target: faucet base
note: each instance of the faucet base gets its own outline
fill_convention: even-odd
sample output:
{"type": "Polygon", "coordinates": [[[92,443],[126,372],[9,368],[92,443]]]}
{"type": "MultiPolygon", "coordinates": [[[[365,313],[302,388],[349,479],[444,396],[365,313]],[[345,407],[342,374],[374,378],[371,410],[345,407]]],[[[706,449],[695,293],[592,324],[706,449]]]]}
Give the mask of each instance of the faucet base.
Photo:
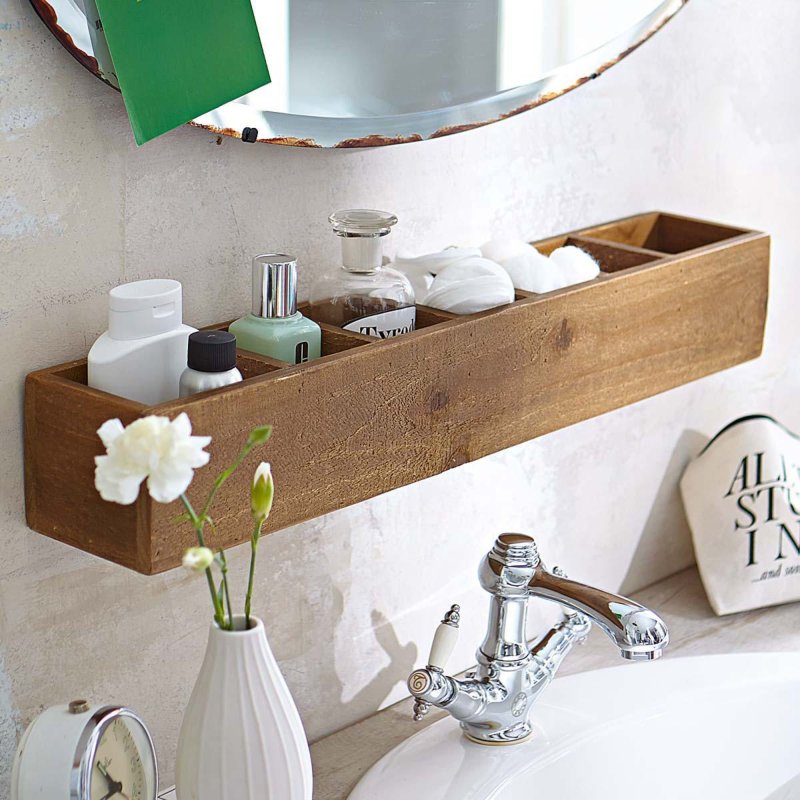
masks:
{"type": "Polygon", "coordinates": [[[462,723],[461,725],[464,736],[470,741],[480,745],[497,746],[509,746],[524,743],[532,737],[533,731],[529,722],[525,721],[501,730],[484,730],[468,723],[462,723]]]}

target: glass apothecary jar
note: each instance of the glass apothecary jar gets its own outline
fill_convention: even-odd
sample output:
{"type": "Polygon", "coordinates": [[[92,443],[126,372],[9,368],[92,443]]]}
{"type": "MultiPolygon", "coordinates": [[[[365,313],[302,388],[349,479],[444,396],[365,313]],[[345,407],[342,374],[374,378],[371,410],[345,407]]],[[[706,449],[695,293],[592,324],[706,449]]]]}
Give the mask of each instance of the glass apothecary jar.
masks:
{"type": "Polygon", "coordinates": [[[339,211],[329,217],[334,232],[341,238],[342,264],[322,277],[313,285],[310,296],[310,315],[314,320],[331,324],[347,330],[382,339],[403,334],[415,330],[416,314],[414,291],[408,279],[401,273],[383,265],[383,239],[397,222],[397,216],[386,212],[360,209],[339,211]]]}

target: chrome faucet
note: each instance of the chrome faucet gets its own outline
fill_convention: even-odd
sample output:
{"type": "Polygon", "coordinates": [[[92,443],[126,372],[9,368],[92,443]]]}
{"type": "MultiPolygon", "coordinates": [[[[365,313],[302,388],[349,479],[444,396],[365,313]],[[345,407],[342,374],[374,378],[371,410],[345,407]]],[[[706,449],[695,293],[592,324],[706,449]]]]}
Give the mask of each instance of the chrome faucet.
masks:
{"type": "Polygon", "coordinates": [[[523,534],[505,533],[498,537],[492,549],[482,561],[479,571],[480,585],[491,594],[489,622],[485,638],[477,652],[478,668],[462,681],[444,674],[444,666],[455,644],[461,608],[454,604],[437,629],[427,667],[413,672],[408,679],[409,690],[415,698],[414,719],[421,720],[432,705],[445,709],[459,721],[467,738],[480,744],[515,744],[526,740],[532,732],[529,716],[534,701],[550,682],[573,645],[585,639],[594,622],[609,636],[624,658],[631,660],[653,660],[660,656],[669,639],[666,625],[654,612],[626,598],[569,580],[559,568],[548,570],[541,561],[534,539],[523,534]],[[542,597],[562,604],[565,617],[531,648],[526,639],[527,602],[530,597],[542,597]]]}

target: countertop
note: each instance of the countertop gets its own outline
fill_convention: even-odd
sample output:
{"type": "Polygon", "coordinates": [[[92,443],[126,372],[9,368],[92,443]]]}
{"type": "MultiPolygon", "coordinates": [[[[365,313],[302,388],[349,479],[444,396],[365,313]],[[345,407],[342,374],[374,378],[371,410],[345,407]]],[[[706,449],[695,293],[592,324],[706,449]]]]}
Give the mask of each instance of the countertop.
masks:
{"type": "MultiPolygon", "coordinates": [[[[800,620],[797,603],[719,617],[715,616],[709,605],[696,568],[690,568],[634,594],[635,599],[657,611],[666,621],[670,631],[670,644],[664,657],[670,658],[699,655],[746,652],[800,651],[800,620]]],[[[433,708],[423,723],[414,723],[411,717],[411,700],[407,699],[315,743],[311,748],[314,771],[314,800],[345,800],[363,773],[376,761],[400,742],[447,714],[433,708]]],[[[593,630],[585,646],[576,648],[567,658],[559,672],[560,676],[616,665],[623,669],[627,665],[619,658],[602,631],[593,630]]]]}

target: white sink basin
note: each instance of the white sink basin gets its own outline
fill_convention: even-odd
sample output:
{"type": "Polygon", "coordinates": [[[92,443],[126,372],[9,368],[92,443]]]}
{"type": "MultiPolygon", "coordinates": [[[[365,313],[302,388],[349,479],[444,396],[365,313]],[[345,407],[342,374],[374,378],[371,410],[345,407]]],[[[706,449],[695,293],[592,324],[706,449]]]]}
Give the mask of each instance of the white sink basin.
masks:
{"type": "Polygon", "coordinates": [[[754,654],[668,659],[655,663],[628,665],[556,679],[533,710],[534,736],[524,744],[502,747],[473,744],[462,736],[457,722],[450,718],[440,720],[399,745],[368,771],[350,796],[350,800],[608,800],[634,795],[654,800],[795,800],[800,797],[800,654],[754,654]]]}

